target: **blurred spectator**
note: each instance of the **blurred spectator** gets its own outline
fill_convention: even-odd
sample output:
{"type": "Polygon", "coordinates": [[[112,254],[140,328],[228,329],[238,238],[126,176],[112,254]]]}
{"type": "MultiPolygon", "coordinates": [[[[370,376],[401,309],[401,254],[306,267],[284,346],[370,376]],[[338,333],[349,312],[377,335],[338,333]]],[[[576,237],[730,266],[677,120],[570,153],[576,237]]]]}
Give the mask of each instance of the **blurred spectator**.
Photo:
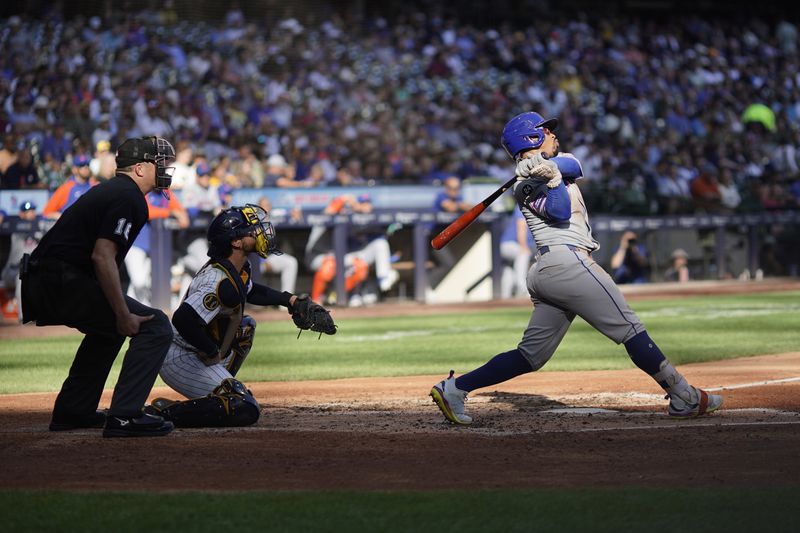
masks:
{"type": "MultiPolygon", "coordinates": [[[[5,183],[5,174],[9,167],[17,161],[17,152],[16,139],[13,134],[6,134],[3,139],[2,149],[0,149],[0,177],[3,177],[3,183],[5,183]]],[[[2,188],[6,188],[4,184],[2,188]]]]}
{"type": "Polygon", "coordinates": [[[99,181],[103,181],[113,178],[116,172],[116,161],[115,154],[111,152],[105,152],[98,157],[99,163],[99,169],[95,175],[93,171],[94,178],[99,181]]]}
{"type": "Polygon", "coordinates": [[[742,116],[742,123],[747,124],[756,124],[763,127],[767,131],[774,132],[776,129],[776,119],[774,111],[767,105],[760,103],[753,103],[746,108],[742,116]]]}
{"type": "Polygon", "coordinates": [[[234,161],[232,165],[231,172],[236,175],[242,187],[251,187],[260,188],[264,186],[265,174],[265,169],[261,162],[254,153],[251,146],[245,143],[240,146],[238,152],[238,156],[234,161]]]}
{"type": "Polygon", "coordinates": [[[657,180],[658,192],[660,199],[662,213],[667,215],[688,213],[692,211],[692,198],[688,182],[679,176],[677,167],[671,167],[665,163],[658,168],[664,173],[659,173],[657,180]]]}
{"type": "Polygon", "coordinates": [[[90,164],[90,159],[88,154],[79,154],[74,157],[71,169],[72,173],[69,179],[62,184],[53,194],[49,199],[43,210],[43,215],[48,218],[53,219],[58,219],[64,211],[74,203],[80,196],[98,183],[91,175],[90,164]]]}
{"type": "MultiPolygon", "coordinates": [[[[110,149],[111,145],[109,141],[103,140],[96,143],[94,156],[90,162],[90,168],[92,176],[99,176],[101,172],[101,168],[104,159],[108,158],[115,159],[115,154],[111,153],[110,149]]],[[[107,179],[111,177],[111,176],[104,178],[107,179]]]]}
{"type": "Polygon", "coordinates": [[[505,263],[501,280],[501,298],[528,296],[527,283],[527,275],[531,265],[535,243],[521,210],[515,207],[506,225],[500,241],[500,254],[505,263]]]}
{"type": "Polygon", "coordinates": [[[665,271],[664,278],[666,282],[679,282],[681,283],[688,282],[690,278],[690,274],[688,266],[688,255],[685,250],[678,248],[673,251],[671,255],[671,262],[670,267],[665,271]]]}
{"type": "Polygon", "coordinates": [[[767,210],[778,210],[790,207],[793,203],[789,192],[775,172],[769,171],[764,176],[760,192],[761,206],[767,210]]]}
{"type": "MultiPolygon", "coordinates": [[[[473,207],[462,199],[461,180],[456,176],[450,176],[444,180],[442,189],[435,198],[433,208],[434,213],[448,213],[459,214],[467,211],[473,207]]],[[[431,288],[436,287],[446,276],[457,261],[450,247],[445,247],[439,250],[433,250],[431,256],[435,264],[429,273],[429,284],[431,288]]],[[[430,234],[431,239],[445,228],[449,223],[433,225],[430,234]]]]}
{"type": "Polygon", "coordinates": [[[124,263],[128,273],[130,281],[127,292],[129,296],[148,306],[151,305],[152,263],[150,258],[151,248],[151,235],[152,227],[149,221],[159,219],[173,218],[178,222],[178,227],[184,229],[191,224],[186,210],[174,194],[170,194],[167,199],[160,191],[152,191],[145,196],[148,206],[148,222],[143,227],[124,259],[124,263]]]}
{"type": "MultiPolygon", "coordinates": [[[[276,253],[270,253],[266,259],[261,259],[260,264],[262,274],[266,275],[271,273],[278,274],[280,278],[281,291],[289,292],[294,294],[295,290],[298,270],[298,260],[292,255],[282,250],[280,254],[276,253]]],[[[261,197],[257,204],[264,209],[268,214],[272,215],[273,211],[271,201],[266,197],[261,197]]]]}
{"type": "Polygon", "coordinates": [[[43,139],[40,152],[43,158],[50,156],[56,161],[60,163],[64,162],[72,152],[72,143],[70,138],[66,133],[63,123],[56,123],[53,127],[52,131],[47,134],[43,139]]]}
{"type": "MultiPolygon", "coordinates": [[[[348,302],[352,307],[365,304],[362,294],[352,294],[357,287],[367,280],[371,265],[375,266],[375,272],[380,292],[388,292],[399,279],[399,273],[391,267],[391,253],[388,241],[383,233],[376,233],[369,229],[364,232],[352,231],[348,243],[348,251],[344,258],[345,272],[345,289],[348,295],[337,295],[337,301],[341,303],[348,302]]],[[[336,275],[336,261],[332,243],[330,228],[323,226],[314,226],[312,230],[305,250],[307,266],[315,273],[313,278],[311,298],[316,301],[321,301],[326,292],[328,285],[336,275]]],[[[357,197],[350,195],[343,195],[335,198],[324,210],[324,214],[341,214],[370,213],[374,209],[368,193],[357,197]]]]}
{"type": "Polygon", "coordinates": [[[636,283],[647,283],[649,280],[649,267],[648,254],[646,246],[638,241],[638,237],[636,233],[632,231],[625,231],[622,236],[618,247],[611,259],[610,265],[612,272],[612,277],[617,284],[636,283]]]}
{"type": "MultiPolygon", "coordinates": [[[[622,199],[602,206],[622,212],[685,213],[692,208],[686,187],[709,162],[721,170],[727,161],[758,178],[765,163],[749,156],[756,143],[740,141],[757,129],[765,134],[760,143],[782,177],[796,175],[800,99],[796,87],[797,27],[789,16],[772,18],[751,17],[745,32],[735,17],[704,17],[688,8],[666,21],[636,9],[600,10],[587,5],[575,16],[556,16],[539,19],[535,27],[494,22],[493,6],[474,4],[443,19],[439,9],[423,9],[415,2],[394,13],[366,10],[344,17],[335,5],[324,17],[312,11],[300,21],[270,10],[269,24],[247,19],[240,8],[228,19],[182,21],[173,6],[147,13],[147,25],[123,3],[111,3],[102,16],[47,19],[27,16],[7,19],[0,45],[5,61],[0,89],[2,131],[18,133],[48,169],[102,140],[173,132],[216,161],[230,156],[231,187],[259,185],[259,173],[241,169],[269,154],[286,154],[296,169],[276,186],[310,186],[334,182],[336,171],[353,158],[363,164],[363,177],[381,183],[441,183],[448,175],[487,174],[504,179],[510,168],[505,154],[495,154],[497,125],[516,112],[536,107],[559,117],[565,129],[575,132],[573,152],[585,154],[584,169],[600,199],[622,199]],[[121,132],[116,125],[136,122],[134,127],[121,132]],[[253,148],[240,153],[232,149],[244,143],[253,148]],[[639,161],[643,167],[631,172],[629,161],[639,161]],[[627,28],[610,37],[608,28],[627,28]],[[657,186],[659,203],[650,201],[657,186]]],[[[0,150],[0,173],[4,173],[16,151],[0,150]]],[[[52,186],[51,172],[39,176],[52,186]]],[[[272,186],[266,171],[263,185],[272,186]]]]}
{"type": "Polygon", "coordinates": [[[193,154],[193,150],[189,142],[185,140],[180,140],[176,145],[176,158],[173,164],[174,169],[172,179],[171,189],[180,190],[192,186],[195,180],[196,172],[192,165],[193,154]]]}
{"type": "MultiPolygon", "coordinates": [[[[55,160],[51,154],[45,154],[43,159],[39,168],[40,178],[43,183],[47,184],[47,188],[51,190],[57,189],[60,185],[64,183],[67,174],[63,170],[63,164],[55,160]]],[[[115,162],[114,164],[114,170],[116,167],[115,162]]]]}
{"type": "Polygon", "coordinates": [[[719,192],[721,204],[726,211],[732,213],[738,208],[742,200],[738,188],[733,179],[733,175],[730,169],[726,168],[722,168],[720,171],[719,182],[716,184],[719,192]]]}
{"type": "Polygon", "coordinates": [[[358,159],[350,158],[347,161],[344,167],[340,168],[336,173],[336,181],[331,185],[346,186],[361,186],[366,185],[367,181],[363,176],[361,163],[358,159]]]}
{"type": "Polygon", "coordinates": [[[706,166],[703,170],[701,174],[691,181],[690,185],[690,189],[696,208],[702,212],[716,214],[722,212],[722,201],[720,192],[718,186],[718,181],[716,175],[716,169],[710,166],[706,166]]]}
{"type": "Polygon", "coordinates": [[[222,209],[226,209],[230,208],[233,204],[233,198],[234,188],[229,185],[225,184],[220,186],[218,190],[219,196],[220,201],[222,209]]]}
{"type": "Polygon", "coordinates": [[[294,171],[293,167],[289,165],[284,157],[279,154],[273,154],[267,159],[263,184],[264,187],[282,187],[287,188],[305,186],[310,186],[310,182],[304,183],[294,181],[294,171]]]}
{"type": "Polygon", "coordinates": [[[20,288],[19,271],[21,259],[25,253],[31,253],[45,233],[40,228],[38,222],[39,217],[36,210],[36,205],[30,201],[25,201],[20,204],[18,215],[20,222],[30,223],[27,227],[19,228],[11,234],[11,245],[7,261],[2,271],[2,281],[7,294],[14,295],[14,300],[19,317],[21,320],[21,306],[18,305],[20,296],[20,288]]]}
{"type": "Polygon", "coordinates": [[[295,160],[295,166],[294,179],[299,182],[307,181],[311,181],[312,169],[317,161],[316,150],[310,146],[304,146],[298,150],[297,156],[295,160]]]}
{"type": "Polygon", "coordinates": [[[91,138],[92,144],[96,146],[103,141],[109,142],[109,146],[114,133],[112,130],[110,123],[110,116],[106,113],[102,113],[98,119],[97,126],[94,130],[91,138]]]}
{"type": "Polygon", "coordinates": [[[16,161],[10,165],[2,176],[2,189],[30,189],[47,187],[45,183],[41,182],[30,151],[26,148],[18,151],[16,161]]]}
{"type": "Polygon", "coordinates": [[[195,180],[186,184],[182,192],[182,202],[185,208],[195,215],[198,211],[216,215],[222,210],[222,203],[219,191],[219,186],[212,185],[211,180],[211,169],[207,163],[202,162],[197,165],[195,170],[196,174],[195,180]]]}

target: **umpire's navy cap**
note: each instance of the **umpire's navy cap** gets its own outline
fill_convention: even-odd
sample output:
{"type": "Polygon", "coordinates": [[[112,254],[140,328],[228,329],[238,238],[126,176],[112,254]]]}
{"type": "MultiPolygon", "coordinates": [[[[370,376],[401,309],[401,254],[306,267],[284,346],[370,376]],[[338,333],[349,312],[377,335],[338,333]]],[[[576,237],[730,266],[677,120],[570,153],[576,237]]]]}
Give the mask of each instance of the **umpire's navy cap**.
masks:
{"type": "Polygon", "coordinates": [[[153,138],[129,138],[122,143],[119,147],[116,154],[116,163],[118,168],[123,168],[128,167],[137,163],[147,161],[152,162],[157,150],[153,138]]]}

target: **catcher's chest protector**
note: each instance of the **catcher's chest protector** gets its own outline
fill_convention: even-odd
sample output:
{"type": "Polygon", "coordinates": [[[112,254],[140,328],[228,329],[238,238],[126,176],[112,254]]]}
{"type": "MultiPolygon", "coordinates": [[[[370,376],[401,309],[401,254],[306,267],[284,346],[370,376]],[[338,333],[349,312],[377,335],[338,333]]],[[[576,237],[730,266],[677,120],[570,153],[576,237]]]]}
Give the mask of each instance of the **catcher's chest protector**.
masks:
{"type": "Polygon", "coordinates": [[[240,276],[232,263],[226,259],[221,259],[211,264],[216,268],[223,271],[232,282],[236,290],[239,297],[239,304],[230,315],[225,331],[221,332],[217,331],[218,339],[221,335],[220,349],[220,353],[227,354],[241,323],[247,295],[246,281],[242,276],[248,276],[246,269],[240,276]]]}

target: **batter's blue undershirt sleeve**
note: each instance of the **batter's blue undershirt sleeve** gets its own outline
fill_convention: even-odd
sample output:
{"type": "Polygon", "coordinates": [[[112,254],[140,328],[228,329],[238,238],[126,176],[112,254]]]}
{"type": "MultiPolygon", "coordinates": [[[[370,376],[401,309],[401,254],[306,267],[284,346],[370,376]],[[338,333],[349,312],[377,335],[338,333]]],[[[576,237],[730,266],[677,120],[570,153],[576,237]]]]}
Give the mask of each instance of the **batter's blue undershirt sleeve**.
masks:
{"type": "Polygon", "coordinates": [[[577,159],[573,157],[558,156],[551,159],[552,161],[556,163],[563,178],[568,178],[574,180],[583,176],[581,164],[577,159]]]}
{"type": "Polygon", "coordinates": [[[631,359],[637,367],[649,374],[651,376],[659,372],[661,363],[665,360],[665,357],[659,348],[649,336],[647,332],[645,331],[636,335],[624,343],[626,349],[631,359]]]}
{"type": "Polygon", "coordinates": [[[571,202],[565,185],[562,181],[556,188],[548,189],[546,196],[546,200],[544,209],[547,217],[558,222],[564,222],[569,220],[571,216],[571,202]]]}
{"type": "Polygon", "coordinates": [[[517,348],[510,351],[499,354],[482,366],[456,379],[456,387],[461,390],[466,392],[500,383],[522,374],[532,372],[532,366],[517,348]]]}
{"type": "Polygon", "coordinates": [[[282,292],[260,284],[254,284],[247,297],[247,302],[256,305],[260,305],[264,306],[277,305],[288,307],[292,294],[288,292],[282,292]]]}
{"type": "Polygon", "coordinates": [[[216,343],[206,332],[206,323],[189,304],[183,302],[172,316],[172,323],[178,333],[197,350],[205,354],[215,354],[219,349],[216,343]]]}

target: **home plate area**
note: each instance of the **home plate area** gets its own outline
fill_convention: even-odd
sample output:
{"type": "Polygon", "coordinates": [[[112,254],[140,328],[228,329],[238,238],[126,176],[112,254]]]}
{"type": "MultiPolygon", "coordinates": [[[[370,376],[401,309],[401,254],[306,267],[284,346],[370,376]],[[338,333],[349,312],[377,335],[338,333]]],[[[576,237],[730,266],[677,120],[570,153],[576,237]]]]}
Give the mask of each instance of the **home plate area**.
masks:
{"type": "Polygon", "coordinates": [[[470,427],[454,426],[446,422],[430,399],[395,399],[378,402],[370,400],[350,400],[291,406],[265,405],[262,418],[255,429],[270,431],[358,431],[382,433],[431,433],[466,432],[488,436],[564,432],[569,433],[637,430],[737,426],[800,425],[800,410],[747,405],[738,400],[727,401],[719,411],[707,416],[689,419],[676,419],[666,414],[667,403],[662,395],[637,392],[601,393],[545,396],[515,392],[491,391],[471,395],[466,403],[467,411],[475,420],[470,427]]]}

